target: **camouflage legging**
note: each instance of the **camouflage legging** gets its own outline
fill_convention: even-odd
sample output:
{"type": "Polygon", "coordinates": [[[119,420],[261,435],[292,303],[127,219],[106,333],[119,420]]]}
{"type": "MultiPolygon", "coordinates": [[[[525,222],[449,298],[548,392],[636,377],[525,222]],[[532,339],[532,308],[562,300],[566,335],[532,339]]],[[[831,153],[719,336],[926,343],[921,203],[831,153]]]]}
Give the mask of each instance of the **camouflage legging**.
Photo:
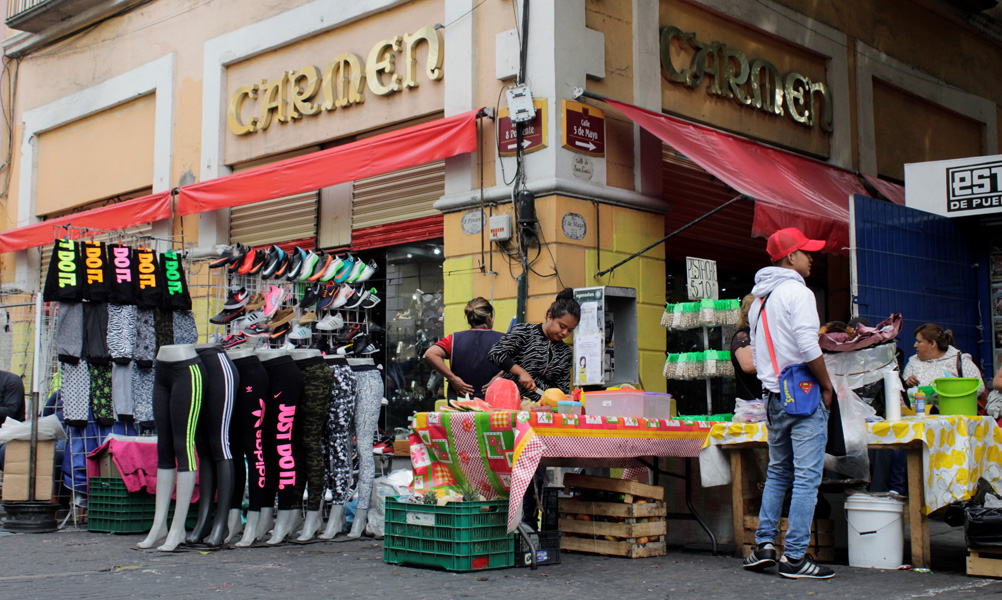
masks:
{"type": "Polygon", "coordinates": [[[296,417],[296,428],[300,431],[302,454],[306,468],[299,473],[304,474],[308,493],[307,510],[319,510],[323,496],[325,470],[324,465],[323,439],[327,416],[327,409],[333,386],[333,381],[330,371],[322,357],[315,357],[295,362],[303,374],[303,393],[299,402],[296,417]]]}
{"type": "Polygon", "coordinates": [[[352,468],[356,382],[353,372],[346,364],[336,364],[329,367],[333,381],[332,392],[328,399],[328,412],[326,432],[323,438],[323,455],[326,459],[326,489],[331,493],[334,505],[344,505],[349,498],[353,483],[352,468]]]}

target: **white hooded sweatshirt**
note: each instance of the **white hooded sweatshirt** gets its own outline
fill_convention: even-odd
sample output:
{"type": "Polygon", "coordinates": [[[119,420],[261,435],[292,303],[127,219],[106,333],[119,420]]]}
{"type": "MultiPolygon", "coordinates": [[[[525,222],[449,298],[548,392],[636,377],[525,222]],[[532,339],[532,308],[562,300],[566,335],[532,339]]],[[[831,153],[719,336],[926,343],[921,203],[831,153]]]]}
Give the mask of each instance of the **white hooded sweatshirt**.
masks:
{"type": "Polygon", "coordinates": [[[808,362],[821,356],[818,331],[820,326],[815,295],[806,285],[804,279],[795,270],[779,267],[767,267],[757,271],[752,294],[757,298],[749,309],[750,335],[754,365],[763,387],[773,392],[779,393],[778,374],[772,363],[763,324],[759,318],[762,299],[767,295],[766,314],[775,354],[776,364],[780,373],[788,365],[808,362]]]}

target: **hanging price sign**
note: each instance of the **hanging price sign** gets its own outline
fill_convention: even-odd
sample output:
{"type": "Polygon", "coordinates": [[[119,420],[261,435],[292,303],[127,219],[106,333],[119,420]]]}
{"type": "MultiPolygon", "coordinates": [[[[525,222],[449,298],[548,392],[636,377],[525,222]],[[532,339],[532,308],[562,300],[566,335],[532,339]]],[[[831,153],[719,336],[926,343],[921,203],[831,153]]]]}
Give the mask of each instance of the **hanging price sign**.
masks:
{"type": "Polygon", "coordinates": [[[690,300],[694,300],[706,298],[717,299],[719,295],[717,281],[717,273],[716,262],[712,260],[687,257],[686,262],[687,291],[690,300]]]}

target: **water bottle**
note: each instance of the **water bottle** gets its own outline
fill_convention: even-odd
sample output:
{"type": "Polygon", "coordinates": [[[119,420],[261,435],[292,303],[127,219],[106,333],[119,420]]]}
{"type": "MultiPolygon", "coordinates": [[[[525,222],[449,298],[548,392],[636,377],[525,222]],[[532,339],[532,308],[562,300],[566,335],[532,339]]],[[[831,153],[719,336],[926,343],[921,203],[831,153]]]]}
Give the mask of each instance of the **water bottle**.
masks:
{"type": "Polygon", "coordinates": [[[926,397],[925,393],[922,389],[918,389],[914,397],[915,405],[915,413],[916,417],[925,417],[925,401],[926,397]]]}

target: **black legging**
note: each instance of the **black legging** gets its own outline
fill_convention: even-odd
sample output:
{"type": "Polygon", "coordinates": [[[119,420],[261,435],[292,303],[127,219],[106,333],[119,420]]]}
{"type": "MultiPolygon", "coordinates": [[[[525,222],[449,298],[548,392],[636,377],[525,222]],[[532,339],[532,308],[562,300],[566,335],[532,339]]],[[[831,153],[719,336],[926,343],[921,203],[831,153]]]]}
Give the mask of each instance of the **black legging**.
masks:
{"type": "MultiPolygon", "coordinates": [[[[239,463],[245,457],[248,470],[247,480],[250,511],[259,511],[263,506],[266,487],[266,447],[271,446],[273,451],[274,439],[264,435],[263,423],[268,402],[271,397],[268,373],[256,355],[253,355],[233,360],[241,382],[236,395],[233,421],[237,424],[241,446],[239,463]]],[[[243,489],[242,484],[238,490],[242,497],[243,489]]],[[[239,506],[239,499],[230,506],[239,506]]]]}
{"type": "Polygon", "coordinates": [[[317,356],[295,362],[303,375],[303,392],[296,417],[296,431],[300,433],[302,466],[300,472],[305,482],[308,495],[307,510],[315,511],[320,509],[325,483],[325,471],[323,445],[323,437],[327,423],[328,406],[331,400],[333,380],[330,370],[323,357],[317,356]]]}
{"type": "Polygon", "coordinates": [[[158,436],[157,445],[158,469],[176,469],[181,472],[196,471],[195,435],[201,408],[204,370],[201,360],[196,358],[175,362],[156,360],[155,367],[153,397],[153,413],[158,436]]]}
{"type": "Polygon", "coordinates": [[[301,461],[301,436],[295,427],[296,411],[303,389],[302,375],[291,357],[282,356],[262,362],[268,374],[270,385],[270,398],[267,404],[263,426],[265,439],[271,438],[271,448],[265,447],[266,477],[266,489],[264,495],[264,505],[269,507],[277,492],[279,510],[291,510],[302,505],[303,478],[297,474],[301,461]]]}
{"type": "Polygon", "coordinates": [[[197,440],[200,445],[208,443],[208,454],[213,461],[232,459],[229,440],[230,424],[236,389],[239,385],[239,376],[230,360],[221,349],[213,347],[197,348],[197,354],[202,363],[204,372],[203,385],[203,405],[197,429],[197,440]]]}

